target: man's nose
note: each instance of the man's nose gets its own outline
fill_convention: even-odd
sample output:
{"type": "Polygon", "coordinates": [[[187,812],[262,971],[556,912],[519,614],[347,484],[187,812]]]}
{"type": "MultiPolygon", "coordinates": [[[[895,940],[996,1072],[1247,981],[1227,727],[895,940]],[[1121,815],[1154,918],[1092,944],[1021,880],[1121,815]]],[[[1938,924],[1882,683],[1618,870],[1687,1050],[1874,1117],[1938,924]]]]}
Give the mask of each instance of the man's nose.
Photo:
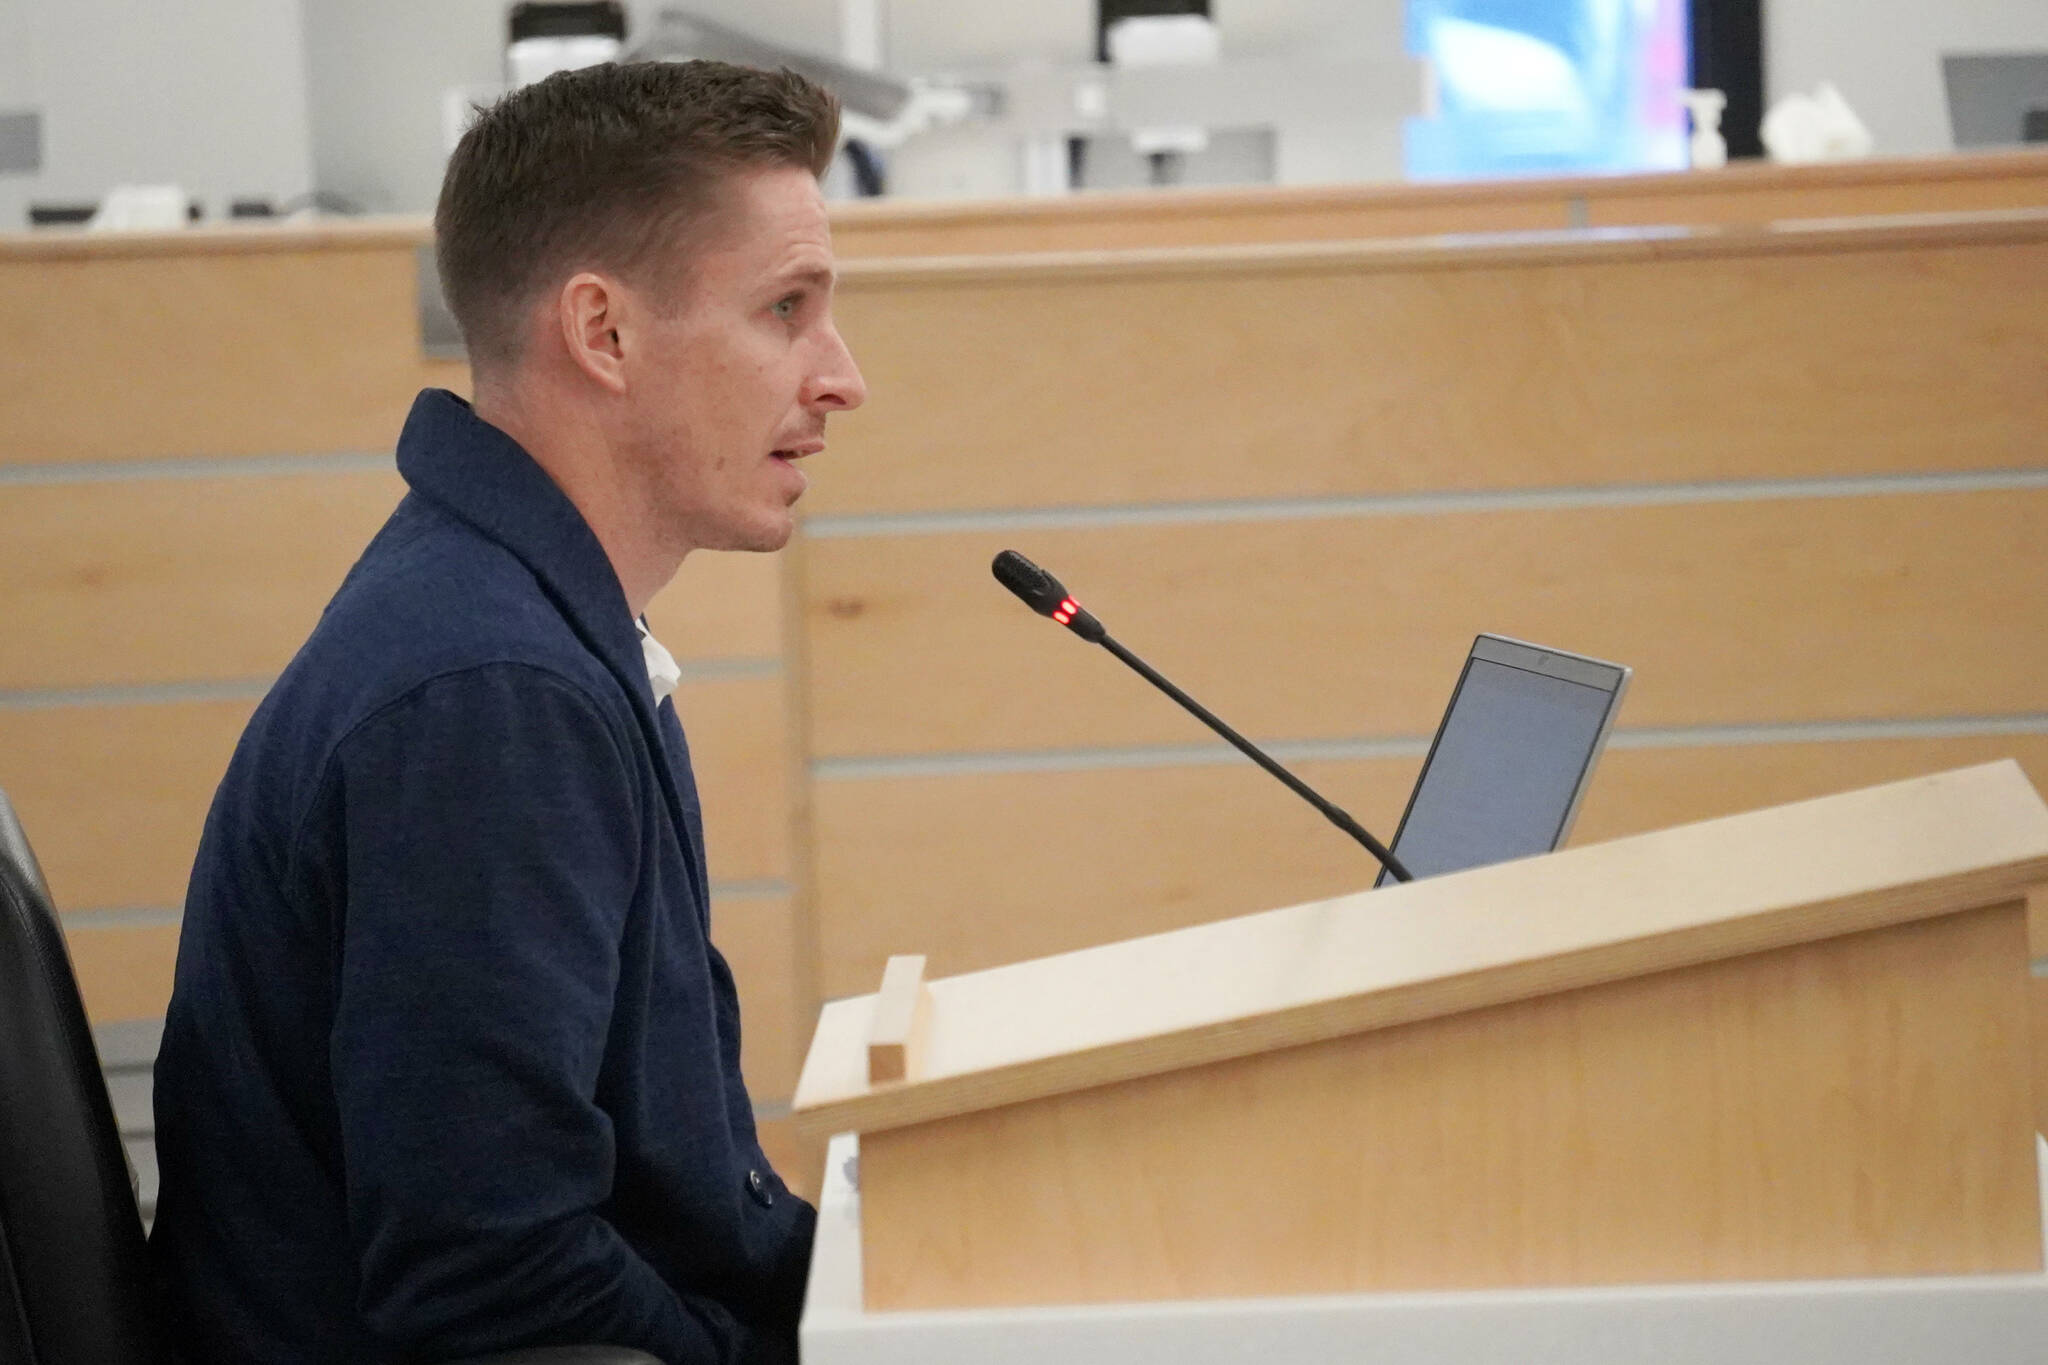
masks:
{"type": "Polygon", "coordinates": [[[806,407],[830,410],[851,410],[860,406],[867,397],[866,383],[847,346],[835,328],[831,328],[825,352],[807,383],[803,400],[806,407]]]}

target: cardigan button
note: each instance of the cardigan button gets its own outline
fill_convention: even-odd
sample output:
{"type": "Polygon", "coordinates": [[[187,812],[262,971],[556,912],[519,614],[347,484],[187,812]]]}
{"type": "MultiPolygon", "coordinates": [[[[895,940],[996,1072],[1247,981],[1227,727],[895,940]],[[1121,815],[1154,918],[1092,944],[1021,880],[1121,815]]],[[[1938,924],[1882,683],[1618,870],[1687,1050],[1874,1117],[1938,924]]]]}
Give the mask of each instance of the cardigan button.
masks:
{"type": "Polygon", "coordinates": [[[748,1172],[746,1179],[746,1185],[748,1192],[755,1202],[765,1209],[773,1206],[775,1196],[759,1170],[755,1169],[748,1172]]]}

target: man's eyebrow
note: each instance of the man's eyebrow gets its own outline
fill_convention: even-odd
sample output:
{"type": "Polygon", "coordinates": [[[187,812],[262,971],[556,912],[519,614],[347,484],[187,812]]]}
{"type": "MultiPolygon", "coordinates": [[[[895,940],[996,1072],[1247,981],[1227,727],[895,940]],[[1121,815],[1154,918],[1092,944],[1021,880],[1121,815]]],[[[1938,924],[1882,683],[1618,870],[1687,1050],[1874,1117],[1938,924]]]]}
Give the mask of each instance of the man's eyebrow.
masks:
{"type": "Polygon", "coordinates": [[[787,282],[805,284],[821,289],[829,289],[835,284],[836,274],[832,267],[812,266],[797,269],[786,273],[782,278],[787,282]]]}

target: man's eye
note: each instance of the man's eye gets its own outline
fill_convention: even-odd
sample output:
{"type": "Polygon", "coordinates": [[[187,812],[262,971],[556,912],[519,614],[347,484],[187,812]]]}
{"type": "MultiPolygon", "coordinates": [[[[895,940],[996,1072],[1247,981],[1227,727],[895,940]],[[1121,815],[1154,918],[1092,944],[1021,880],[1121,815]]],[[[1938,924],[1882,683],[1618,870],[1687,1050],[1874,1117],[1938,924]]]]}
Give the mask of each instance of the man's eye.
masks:
{"type": "Polygon", "coordinates": [[[801,295],[791,295],[774,303],[772,310],[776,316],[785,320],[794,316],[801,302],[801,295]]]}

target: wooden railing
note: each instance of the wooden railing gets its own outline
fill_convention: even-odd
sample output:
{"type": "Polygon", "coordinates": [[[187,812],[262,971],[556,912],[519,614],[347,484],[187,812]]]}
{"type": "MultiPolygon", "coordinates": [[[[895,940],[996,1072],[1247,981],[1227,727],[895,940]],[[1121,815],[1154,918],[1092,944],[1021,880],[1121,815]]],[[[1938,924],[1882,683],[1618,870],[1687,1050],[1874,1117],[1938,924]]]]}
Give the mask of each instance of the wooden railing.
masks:
{"type": "Polygon", "coordinates": [[[836,206],[834,217],[835,248],[844,258],[1012,254],[1027,252],[1250,244],[1607,227],[1760,223],[1780,220],[2048,208],[2048,152],[2023,150],[1993,154],[1796,167],[1741,163],[1715,172],[1479,182],[1088,194],[1050,199],[911,204],[884,201],[836,206]]]}

